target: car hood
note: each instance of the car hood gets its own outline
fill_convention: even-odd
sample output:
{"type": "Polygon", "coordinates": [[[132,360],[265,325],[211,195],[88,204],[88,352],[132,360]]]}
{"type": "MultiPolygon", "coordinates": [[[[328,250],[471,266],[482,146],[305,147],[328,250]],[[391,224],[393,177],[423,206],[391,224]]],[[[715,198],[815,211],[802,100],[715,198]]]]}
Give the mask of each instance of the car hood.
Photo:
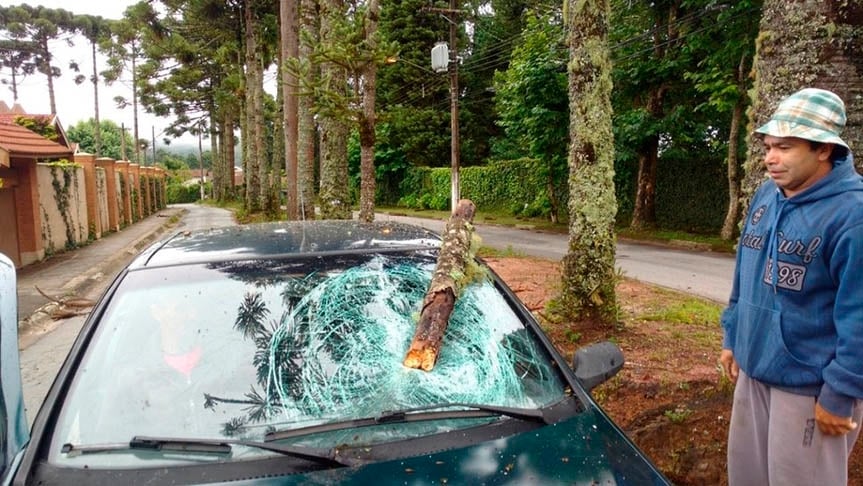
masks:
{"type": "Polygon", "coordinates": [[[261,478],[250,480],[247,484],[444,484],[568,484],[664,485],[670,484],[643,455],[601,411],[592,409],[564,421],[522,433],[465,447],[360,466],[275,478],[261,478]]]}

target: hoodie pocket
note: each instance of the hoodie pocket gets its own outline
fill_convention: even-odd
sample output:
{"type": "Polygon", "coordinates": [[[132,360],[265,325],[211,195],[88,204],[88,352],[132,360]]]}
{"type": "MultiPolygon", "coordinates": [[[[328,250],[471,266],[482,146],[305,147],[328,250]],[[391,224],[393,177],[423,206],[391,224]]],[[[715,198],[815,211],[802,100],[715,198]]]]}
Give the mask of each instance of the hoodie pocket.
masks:
{"type": "Polygon", "coordinates": [[[741,301],[737,304],[740,310],[736,343],[734,351],[737,359],[744,371],[751,377],[770,384],[785,386],[808,386],[821,384],[821,366],[805,362],[793,355],[788,349],[781,331],[782,321],[781,312],[741,301]]]}

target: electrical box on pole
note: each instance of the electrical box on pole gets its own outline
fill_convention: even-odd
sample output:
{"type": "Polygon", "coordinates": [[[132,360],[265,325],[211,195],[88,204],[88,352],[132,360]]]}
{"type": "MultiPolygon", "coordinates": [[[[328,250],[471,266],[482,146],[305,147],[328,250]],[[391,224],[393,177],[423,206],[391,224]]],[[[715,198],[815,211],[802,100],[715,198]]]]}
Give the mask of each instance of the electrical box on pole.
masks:
{"type": "Polygon", "coordinates": [[[463,12],[458,9],[458,0],[450,0],[450,4],[448,9],[426,7],[422,10],[443,14],[449,23],[449,43],[439,42],[432,48],[432,68],[436,73],[448,72],[450,80],[451,130],[451,211],[455,212],[460,196],[460,180],[459,175],[460,167],[459,154],[460,150],[458,112],[458,81],[457,16],[463,12]]]}
{"type": "Polygon", "coordinates": [[[437,42],[431,51],[431,66],[433,71],[437,73],[447,72],[449,63],[449,51],[448,44],[444,42],[437,42]]]}

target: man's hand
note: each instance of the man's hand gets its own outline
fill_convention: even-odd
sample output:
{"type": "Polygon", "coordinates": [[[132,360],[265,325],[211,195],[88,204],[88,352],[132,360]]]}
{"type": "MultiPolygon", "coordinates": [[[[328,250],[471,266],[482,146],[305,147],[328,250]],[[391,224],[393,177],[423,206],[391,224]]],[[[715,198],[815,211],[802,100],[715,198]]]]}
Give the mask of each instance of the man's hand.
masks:
{"type": "Polygon", "coordinates": [[[734,357],[733,352],[729,349],[723,349],[720,354],[719,361],[726,376],[728,376],[732,383],[736,383],[739,373],[739,367],[734,357]]]}
{"type": "Polygon", "coordinates": [[[821,432],[826,435],[843,435],[857,428],[858,424],[852,421],[852,417],[842,417],[834,415],[824,409],[820,404],[816,402],[815,409],[815,419],[821,432]]]}

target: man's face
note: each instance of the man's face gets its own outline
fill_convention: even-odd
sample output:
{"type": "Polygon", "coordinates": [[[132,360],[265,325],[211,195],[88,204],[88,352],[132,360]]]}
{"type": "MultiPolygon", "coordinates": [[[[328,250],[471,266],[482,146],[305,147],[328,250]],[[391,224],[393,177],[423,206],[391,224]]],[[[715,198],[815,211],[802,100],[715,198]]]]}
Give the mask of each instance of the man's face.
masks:
{"type": "Polygon", "coordinates": [[[784,138],[765,135],[763,140],[766,153],[764,163],[769,175],[783,191],[786,197],[791,197],[806,189],[830,172],[832,165],[830,158],[833,146],[832,144],[824,144],[814,149],[809,141],[790,137],[784,138]]]}

